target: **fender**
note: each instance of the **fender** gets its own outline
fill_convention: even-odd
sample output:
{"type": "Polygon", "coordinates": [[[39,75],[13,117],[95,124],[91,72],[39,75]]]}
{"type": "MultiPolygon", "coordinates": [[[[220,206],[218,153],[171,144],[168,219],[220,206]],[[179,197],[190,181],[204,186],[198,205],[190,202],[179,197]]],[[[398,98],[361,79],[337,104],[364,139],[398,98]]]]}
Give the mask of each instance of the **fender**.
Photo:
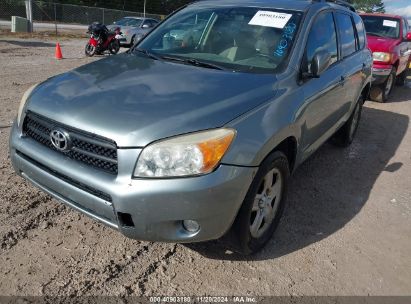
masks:
{"type": "Polygon", "coordinates": [[[93,47],[97,47],[98,43],[96,39],[92,38],[89,39],[89,44],[95,46],[93,47]]]}

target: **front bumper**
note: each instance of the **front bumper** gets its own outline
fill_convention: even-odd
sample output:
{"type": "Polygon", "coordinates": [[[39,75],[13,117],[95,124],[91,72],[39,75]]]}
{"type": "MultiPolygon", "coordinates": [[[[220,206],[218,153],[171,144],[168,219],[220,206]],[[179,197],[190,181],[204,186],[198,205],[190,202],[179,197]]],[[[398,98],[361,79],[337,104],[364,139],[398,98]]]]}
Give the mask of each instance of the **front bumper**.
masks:
{"type": "Polygon", "coordinates": [[[384,83],[390,74],[392,70],[392,66],[390,66],[378,67],[374,66],[372,72],[372,83],[376,85],[384,83]]]}
{"type": "Polygon", "coordinates": [[[198,177],[171,179],[132,179],[131,174],[141,149],[118,149],[119,174],[115,176],[84,165],[44,146],[30,138],[22,136],[20,131],[14,123],[10,138],[10,154],[13,166],[18,174],[67,205],[119,231],[128,237],[141,240],[173,242],[195,242],[216,239],[222,236],[231,226],[246,194],[257,168],[241,167],[222,165],[213,173],[198,177]],[[191,234],[182,227],[182,220],[196,220],[200,225],[200,231],[191,234]]]}

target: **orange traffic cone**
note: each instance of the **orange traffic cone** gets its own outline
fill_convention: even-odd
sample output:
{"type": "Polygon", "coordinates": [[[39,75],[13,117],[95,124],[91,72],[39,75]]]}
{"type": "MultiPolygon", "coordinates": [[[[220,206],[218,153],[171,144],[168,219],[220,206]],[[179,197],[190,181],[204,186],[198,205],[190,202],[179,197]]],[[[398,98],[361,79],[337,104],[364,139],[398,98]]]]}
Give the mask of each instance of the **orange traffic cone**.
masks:
{"type": "Polygon", "coordinates": [[[62,53],[59,43],[57,42],[55,50],[55,58],[59,60],[62,59],[63,59],[62,53]]]}

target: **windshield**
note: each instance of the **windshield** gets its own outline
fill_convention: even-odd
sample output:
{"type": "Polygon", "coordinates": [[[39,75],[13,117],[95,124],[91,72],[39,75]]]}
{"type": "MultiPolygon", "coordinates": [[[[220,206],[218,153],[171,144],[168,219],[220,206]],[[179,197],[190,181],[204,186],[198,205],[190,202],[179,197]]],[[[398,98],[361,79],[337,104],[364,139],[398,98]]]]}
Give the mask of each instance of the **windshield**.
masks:
{"type": "Polygon", "coordinates": [[[302,13],[298,12],[272,9],[262,9],[247,7],[223,7],[219,8],[188,8],[181,11],[169,18],[144,39],[138,46],[139,50],[143,49],[163,59],[179,59],[184,63],[183,59],[210,64],[226,69],[258,73],[271,72],[277,69],[286,61],[295,39],[302,13]]]}
{"type": "Polygon", "coordinates": [[[400,24],[399,19],[392,18],[388,18],[383,16],[361,16],[364,22],[367,34],[373,36],[390,38],[395,39],[399,38],[400,32],[400,24]]]}
{"type": "Polygon", "coordinates": [[[117,21],[115,23],[116,25],[125,26],[132,26],[136,27],[140,25],[142,21],[141,19],[129,18],[124,18],[117,21]]]}

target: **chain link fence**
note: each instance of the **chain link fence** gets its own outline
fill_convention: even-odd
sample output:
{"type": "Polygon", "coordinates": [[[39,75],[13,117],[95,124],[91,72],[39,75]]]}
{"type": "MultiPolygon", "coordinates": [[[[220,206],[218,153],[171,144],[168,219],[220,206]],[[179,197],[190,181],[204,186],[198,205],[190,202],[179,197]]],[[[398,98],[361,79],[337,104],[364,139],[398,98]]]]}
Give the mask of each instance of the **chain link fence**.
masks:
{"type": "MultiPolygon", "coordinates": [[[[111,24],[115,21],[127,16],[133,16],[142,17],[143,13],[128,11],[110,9],[94,7],[81,6],[68,4],[53,3],[41,1],[33,1],[32,9],[33,13],[33,21],[37,22],[58,23],[78,24],[83,25],[88,25],[96,21],[106,24],[111,24]]],[[[10,21],[12,16],[18,16],[26,18],[26,13],[25,2],[22,0],[0,0],[0,20],[5,20],[10,21]]],[[[150,14],[146,13],[146,17],[160,20],[164,19],[164,15],[150,14]]]]}

